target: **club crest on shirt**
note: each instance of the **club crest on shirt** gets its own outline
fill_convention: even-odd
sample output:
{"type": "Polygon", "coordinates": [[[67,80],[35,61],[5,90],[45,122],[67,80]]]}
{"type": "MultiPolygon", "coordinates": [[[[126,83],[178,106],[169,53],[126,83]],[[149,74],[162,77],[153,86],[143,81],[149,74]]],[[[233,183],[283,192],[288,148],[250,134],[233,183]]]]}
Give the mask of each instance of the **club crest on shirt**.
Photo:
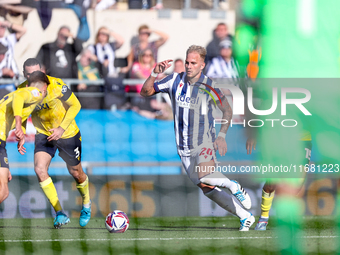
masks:
{"type": "Polygon", "coordinates": [[[40,92],[39,94],[40,91],[36,89],[32,90],[31,92],[34,97],[39,97],[40,92]]]}

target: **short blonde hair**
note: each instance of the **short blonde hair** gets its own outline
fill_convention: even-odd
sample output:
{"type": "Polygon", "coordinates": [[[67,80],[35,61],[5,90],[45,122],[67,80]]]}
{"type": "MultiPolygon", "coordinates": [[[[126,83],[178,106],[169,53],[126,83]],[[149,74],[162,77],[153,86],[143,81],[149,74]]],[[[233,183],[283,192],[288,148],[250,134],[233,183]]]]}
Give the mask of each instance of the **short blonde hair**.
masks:
{"type": "Polygon", "coordinates": [[[191,45],[188,49],[186,53],[187,56],[190,53],[195,52],[199,54],[202,59],[202,60],[206,60],[205,59],[207,52],[205,48],[201,46],[195,45],[191,45]]]}

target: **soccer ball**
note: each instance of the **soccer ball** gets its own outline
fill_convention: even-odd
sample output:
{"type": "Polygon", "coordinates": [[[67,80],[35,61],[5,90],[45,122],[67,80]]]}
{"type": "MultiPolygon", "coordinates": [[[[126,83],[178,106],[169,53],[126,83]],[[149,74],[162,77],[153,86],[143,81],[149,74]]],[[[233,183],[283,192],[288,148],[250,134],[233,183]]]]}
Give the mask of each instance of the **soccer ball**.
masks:
{"type": "Polygon", "coordinates": [[[114,210],[108,214],[105,221],[105,225],[107,229],[110,233],[123,233],[128,229],[129,225],[129,220],[127,215],[122,211],[118,210],[114,210]]]}

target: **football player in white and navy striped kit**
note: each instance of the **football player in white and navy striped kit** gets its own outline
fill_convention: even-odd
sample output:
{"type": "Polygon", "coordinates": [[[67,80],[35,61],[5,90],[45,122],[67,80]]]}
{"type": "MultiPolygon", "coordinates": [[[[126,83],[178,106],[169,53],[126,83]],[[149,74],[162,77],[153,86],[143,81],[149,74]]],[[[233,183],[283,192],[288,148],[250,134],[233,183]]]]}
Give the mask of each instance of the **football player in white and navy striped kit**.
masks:
{"type": "Polygon", "coordinates": [[[224,156],[227,151],[227,145],[225,140],[225,136],[232,116],[232,110],[227,100],[218,88],[214,88],[214,84],[211,79],[204,75],[202,71],[205,65],[204,61],[206,53],[206,49],[200,46],[193,45],[187,50],[185,64],[185,72],[181,73],[174,73],[166,77],[162,81],[155,82],[157,75],[166,71],[171,65],[172,60],[163,61],[157,64],[152,73],[145,82],[141,91],[141,96],[150,96],[160,92],[168,93],[172,102],[177,149],[183,165],[189,177],[195,185],[201,188],[205,195],[226,210],[239,217],[241,224],[240,231],[248,231],[250,226],[254,223],[255,219],[252,215],[236,203],[231,196],[216,186],[228,188],[234,196],[248,210],[251,206],[250,197],[236,181],[232,181],[227,178],[220,172],[213,172],[216,165],[216,151],[218,150],[221,156],[224,156]],[[223,119],[229,120],[227,124],[222,124],[220,132],[216,138],[213,122],[212,112],[216,104],[223,113],[223,119]]]}

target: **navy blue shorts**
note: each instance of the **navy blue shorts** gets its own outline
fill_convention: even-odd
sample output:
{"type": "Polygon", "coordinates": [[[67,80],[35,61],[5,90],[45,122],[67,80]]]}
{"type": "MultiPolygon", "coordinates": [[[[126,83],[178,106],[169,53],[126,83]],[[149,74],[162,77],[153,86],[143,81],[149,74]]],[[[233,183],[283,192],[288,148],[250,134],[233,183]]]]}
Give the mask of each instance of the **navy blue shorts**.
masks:
{"type": "Polygon", "coordinates": [[[0,139],[0,167],[9,168],[8,158],[7,154],[6,145],[6,141],[4,141],[0,139]]]}
{"type": "Polygon", "coordinates": [[[70,138],[64,139],[60,139],[56,141],[48,141],[46,135],[42,134],[35,134],[35,148],[34,153],[42,151],[48,153],[53,158],[58,148],[59,155],[68,165],[73,166],[78,165],[81,161],[81,135],[79,131],[75,136],[70,138]]]}

